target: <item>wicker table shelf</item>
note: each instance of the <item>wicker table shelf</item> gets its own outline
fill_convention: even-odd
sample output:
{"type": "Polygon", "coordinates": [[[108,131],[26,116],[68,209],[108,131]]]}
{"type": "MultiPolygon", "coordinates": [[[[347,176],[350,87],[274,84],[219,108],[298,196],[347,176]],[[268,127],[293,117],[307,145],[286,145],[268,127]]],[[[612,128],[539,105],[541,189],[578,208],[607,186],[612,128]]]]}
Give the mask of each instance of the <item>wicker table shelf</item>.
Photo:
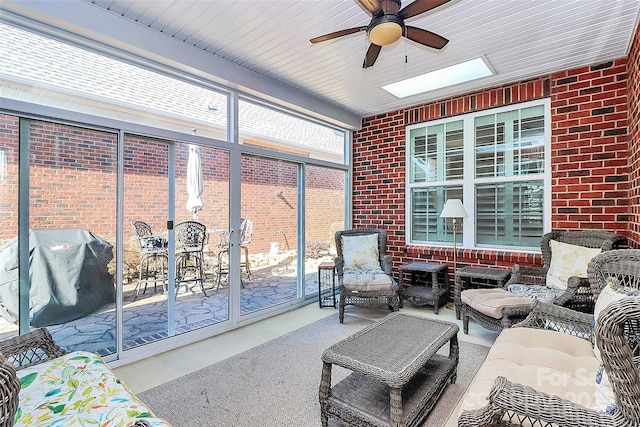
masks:
{"type": "Polygon", "coordinates": [[[322,355],[323,365],[319,394],[323,427],[327,427],[329,417],[337,417],[349,425],[368,426],[391,426],[398,427],[419,426],[434,406],[449,382],[455,383],[459,353],[457,335],[459,329],[456,324],[404,313],[394,312],[362,330],[328,348],[322,355]],[[354,372],[332,387],[331,376],[333,364],[354,372]],[[445,356],[435,353],[449,341],[449,355],[445,356]]]}
{"type": "Polygon", "coordinates": [[[510,270],[498,268],[493,268],[474,266],[466,266],[455,271],[455,285],[454,298],[456,313],[456,317],[459,321],[461,317],[461,294],[463,290],[472,288],[487,287],[504,288],[505,285],[510,275],[510,270]]]}
{"type": "Polygon", "coordinates": [[[448,298],[449,290],[448,267],[441,264],[422,262],[413,262],[399,266],[399,284],[402,298],[410,301],[415,305],[419,306],[426,305],[434,305],[434,314],[438,314],[439,306],[445,304],[448,298]],[[426,276],[427,283],[423,285],[418,284],[416,279],[419,274],[426,276]],[[410,284],[405,288],[404,277],[406,273],[410,274],[410,284]]]}

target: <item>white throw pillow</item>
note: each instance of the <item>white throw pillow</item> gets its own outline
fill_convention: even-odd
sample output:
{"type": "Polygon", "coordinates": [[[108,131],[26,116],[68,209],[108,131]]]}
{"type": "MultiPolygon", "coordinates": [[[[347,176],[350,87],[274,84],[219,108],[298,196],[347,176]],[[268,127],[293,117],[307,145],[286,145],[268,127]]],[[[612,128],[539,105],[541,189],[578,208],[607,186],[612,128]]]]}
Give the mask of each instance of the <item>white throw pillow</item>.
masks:
{"type": "Polygon", "coordinates": [[[602,311],[611,303],[622,299],[628,296],[640,296],[640,291],[633,288],[626,288],[620,284],[617,278],[613,277],[609,277],[607,280],[607,284],[601,291],[595,304],[594,310],[594,314],[592,322],[592,333],[591,340],[594,353],[598,361],[602,362],[601,355],[596,343],[595,329],[595,325],[602,311]]]}
{"type": "Polygon", "coordinates": [[[601,252],[601,248],[589,248],[577,245],[573,245],[553,240],[549,240],[552,255],[546,281],[547,286],[556,289],[566,289],[568,279],[573,276],[582,277],[587,278],[587,267],[592,258],[601,252]]]}
{"type": "Polygon", "coordinates": [[[609,414],[613,414],[617,408],[617,403],[602,360],[601,354],[596,342],[595,325],[602,311],[611,303],[629,296],[638,296],[639,294],[637,289],[623,287],[615,277],[609,277],[607,281],[607,285],[603,288],[595,304],[593,321],[592,325],[593,329],[591,339],[594,354],[601,363],[599,370],[596,375],[595,382],[595,409],[600,412],[609,414]]]}
{"type": "Polygon", "coordinates": [[[342,247],[344,262],[344,270],[367,270],[380,269],[378,245],[378,234],[368,234],[370,235],[350,236],[342,236],[342,247]]]}

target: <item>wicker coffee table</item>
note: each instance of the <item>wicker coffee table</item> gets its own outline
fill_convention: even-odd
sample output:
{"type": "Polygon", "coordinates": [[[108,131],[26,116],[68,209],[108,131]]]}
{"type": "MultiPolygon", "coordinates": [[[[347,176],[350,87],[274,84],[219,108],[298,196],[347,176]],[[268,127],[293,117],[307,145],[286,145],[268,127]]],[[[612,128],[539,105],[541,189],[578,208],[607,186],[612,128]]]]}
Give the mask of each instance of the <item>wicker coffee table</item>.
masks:
{"type": "Polygon", "coordinates": [[[394,312],[362,330],[328,348],[322,355],[323,368],[319,392],[322,426],[327,427],[329,417],[336,417],[350,425],[367,426],[390,426],[399,427],[420,425],[434,406],[447,384],[455,382],[459,353],[457,335],[459,329],[456,324],[409,314],[394,312]],[[331,376],[333,364],[354,371],[344,379],[332,387],[331,376]],[[435,353],[449,341],[449,357],[435,353]]]}

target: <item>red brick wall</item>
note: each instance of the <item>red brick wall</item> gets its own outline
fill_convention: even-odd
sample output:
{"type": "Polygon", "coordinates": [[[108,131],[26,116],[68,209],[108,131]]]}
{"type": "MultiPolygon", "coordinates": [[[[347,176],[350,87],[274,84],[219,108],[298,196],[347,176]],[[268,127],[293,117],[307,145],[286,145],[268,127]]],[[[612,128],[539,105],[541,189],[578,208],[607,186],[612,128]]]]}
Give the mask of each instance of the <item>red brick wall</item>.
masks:
{"type": "MultiPolygon", "coordinates": [[[[116,212],[116,174],[117,156],[116,147],[117,135],[89,129],[85,129],[39,121],[31,121],[29,162],[32,167],[29,174],[30,228],[69,228],[78,227],[101,231],[103,237],[113,241],[115,234],[116,212]]],[[[7,154],[7,171],[6,182],[0,182],[2,210],[0,221],[0,242],[15,237],[17,232],[18,193],[17,189],[18,169],[18,117],[0,115],[0,125],[3,141],[2,148],[7,154]]]]}
{"type": "Polygon", "coordinates": [[[18,172],[19,150],[19,121],[17,117],[0,114],[0,149],[4,153],[4,157],[6,164],[0,164],[0,244],[17,235],[18,225],[17,209],[18,207],[18,172]]]}
{"type": "MultiPolygon", "coordinates": [[[[380,227],[389,231],[389,250],[394,259],[394,267],[414,259],[430,259],[453,264],[453,248],[406,247],[405,239],[405,126],[438,118],[549,97],[551,101],[552,119],[552,229],[605,229],[628,235],[630,173],[627,92],[627,59],[620,60],[556,73],[491,89],[365,118],[362,129],[354,134],[354,178],[353,221],[354,227],[380,227]]],[[[508,251],[459,250],[457,262],[467,264],[509,266],[515,264],[541,264],[541,256],[508,251]]],[[[637,177],[638,163],[636,159],[635,172],[637,177]]]]}
{"type": "Polygon", "coordinates": [[[628,58],[628,83],[629,123],[630,145],[629,168],[630,172],[629,225],[629,235],[630,245],[640,249],[640,25],[636,30],[635,36],[630,51],[628,58]]]}

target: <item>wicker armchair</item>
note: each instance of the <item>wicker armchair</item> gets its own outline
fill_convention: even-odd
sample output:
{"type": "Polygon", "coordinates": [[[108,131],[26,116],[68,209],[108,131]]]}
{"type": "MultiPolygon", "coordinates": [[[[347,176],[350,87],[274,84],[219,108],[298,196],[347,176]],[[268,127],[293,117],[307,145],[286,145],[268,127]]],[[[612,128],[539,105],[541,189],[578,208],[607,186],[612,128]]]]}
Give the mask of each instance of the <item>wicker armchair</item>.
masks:
{"type": "MultiPolygon", "coordinates": [[[[497,377],[487,398],[488,402],[483,408],[473,411],[464,411],[458,419],[458,427],[505,426],[521,425],[528,426],[567,426],[636,427],[640,426],[640,336],[640,299],[633,297],[627,297],[608,306],[602,313],[595,330],[604,365],[607,371],[618,405],[618,410],[612,415],[601,413],[572,401],[550,394],[537,391],[531,384],[526,385],[512,382],[502,376],[497,377]]],[[[588,339],[592,316],[566,308],[539,302],[524,322],[513,326],[562,329],[568,333],[588,339]]]]}
{"type": "MultiPolygon", "coordinates": [[[[590,248],[599,248],[603,251],[622,248],[626,243],[626,238],[615,233],[598,230],[580,230],[576,231],[553,231],[544,235],[540,243],[543,259],[543,267],[524,267],[517,264],[513,266],[511,276],[504,288],[517,284],[526,285],[545,285],[547,273],[551,263],[552,253],[550,241],[554,240],[560,242],[590,248]]],[[[549,301],[554,304],[567,307],[587,313],[593,313],[595,298],[591,291],[589,280],[585,277],[574,277],[569,278],[566,291],[549,301]]]]}
{"type": "Polygon", "coordinates": [[[335,260],[339,289],[339,319],[341,324],[344,319],[345,305],[369,306],[386,305],[392,311],[399,311],[400,302],[398,284],[391,276],[391,256],[386,254],[387,232],[380,229],[354,229],[352,230],[339,231],[335,233],[336,248],[337,254],[335,260]],[[343,237],[369,236],[373,234],[377,235],[378,252],[379,272],[369,271],[362,272],[349,269],[345,264],[345,257],[343,241],[343,237]]]}

